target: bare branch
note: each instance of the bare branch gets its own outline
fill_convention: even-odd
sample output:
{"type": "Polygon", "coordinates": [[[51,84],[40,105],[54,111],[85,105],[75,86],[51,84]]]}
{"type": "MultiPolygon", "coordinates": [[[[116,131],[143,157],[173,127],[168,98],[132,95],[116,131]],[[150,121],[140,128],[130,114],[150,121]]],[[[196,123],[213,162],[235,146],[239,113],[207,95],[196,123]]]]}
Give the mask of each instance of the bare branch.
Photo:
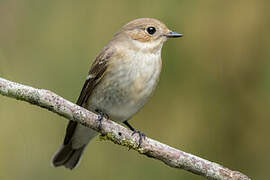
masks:
{"type": "Polygon", "coordinates": [[[31,87],[16,83],[0,78],[0,94],[20,100],[28,102],[49,110],[56,113],[61,116],[65,117],[67,119],[75,121],[80,123],[101,133],[101,139],[109,140],[115,143],[135,150],[142,154],[152,158],[157,159],[172,167],[186,170],[205,177],[208,179],[223,180],[251,180],[247,176],[239,172],[228,169],[218,164],[201,158],[196,156],[171,147],[167,145],[146,137],[146,138],[142,143],[140,149],[138,146],[139,137],[136,135],[132,135],[132,131],[131,131],[116,123],[110,120],[106,120],[102,121],[102,126],[100,130],[99,128],[98,115],[95,114],[85,109],[70,102],[50,91],[31,87]]]}

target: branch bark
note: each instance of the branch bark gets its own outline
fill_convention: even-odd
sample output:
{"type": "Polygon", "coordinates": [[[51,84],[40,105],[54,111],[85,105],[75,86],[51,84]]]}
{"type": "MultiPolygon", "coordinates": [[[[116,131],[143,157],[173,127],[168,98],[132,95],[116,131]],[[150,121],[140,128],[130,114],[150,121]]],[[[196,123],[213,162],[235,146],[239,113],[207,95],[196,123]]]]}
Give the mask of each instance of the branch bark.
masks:
{"type": "Polygon", "coordinates": [[[183,169],[210,179],[219,180],[251,180],[247,176],[237,171],[233,171],[218,164],[201,158],[174,148],[147,137],[143,141],[140,148],[138,146],[139,136],[133,135],[131,131],[120,125],[110,120],[102,120],[102,127],[99,129],[98,115],[95,114],[61,97],[50,91],[42,89],[38,89],[6,80],[0,77],[0,94],[20,100],[25,101],[49,110],[70,120],[78,122],[101,133],[101,139],[108,140],[120,145],[125,146],[147,156],[161,161],[171,167],[183,169]]]}

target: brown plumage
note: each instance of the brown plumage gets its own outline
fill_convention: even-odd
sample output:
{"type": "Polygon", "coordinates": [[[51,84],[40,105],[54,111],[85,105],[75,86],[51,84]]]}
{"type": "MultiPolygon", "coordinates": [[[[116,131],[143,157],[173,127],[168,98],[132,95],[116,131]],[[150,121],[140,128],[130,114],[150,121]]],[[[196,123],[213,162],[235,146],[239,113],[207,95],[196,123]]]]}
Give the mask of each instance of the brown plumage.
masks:
{"type": "MultiPolygon", "coordinates": [[[[145,104],[152,94],[157,84],[161,68],[161,49],[164,42],[170,37],[180,37],[183,35],[172,32],[162,23],[156,19],[146,18],[142,18],[130,22],[124,26],[117,32],[109,43],[97,57],[92,65],[77,102],[77,104],[91,111],[99,111],[109,116],[110,119],[119,122],[126,122],[130,118],[145,104]]],[[[55,155],[52,161],[54,166],[64,166],[67,168],[72,169],[77,166],[83,152],[90,140],[98,134],[94,131],[72,121],[70,121],[66,130],[66,134],[63,145],[55,155]]]]}

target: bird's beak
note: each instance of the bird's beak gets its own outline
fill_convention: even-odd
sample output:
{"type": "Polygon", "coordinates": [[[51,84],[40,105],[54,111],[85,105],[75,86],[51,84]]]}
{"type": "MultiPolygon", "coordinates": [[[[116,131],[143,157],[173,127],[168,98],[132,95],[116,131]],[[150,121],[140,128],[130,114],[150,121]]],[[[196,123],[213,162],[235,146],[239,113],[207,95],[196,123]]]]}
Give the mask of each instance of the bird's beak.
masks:
{"type": "Polygon", "coordinates": [[[182,35],[184,34],[180,34],[176,32],[171,31],[168,33],[164,35],[168,38],[176,38],[184,36],[182,35]]]}

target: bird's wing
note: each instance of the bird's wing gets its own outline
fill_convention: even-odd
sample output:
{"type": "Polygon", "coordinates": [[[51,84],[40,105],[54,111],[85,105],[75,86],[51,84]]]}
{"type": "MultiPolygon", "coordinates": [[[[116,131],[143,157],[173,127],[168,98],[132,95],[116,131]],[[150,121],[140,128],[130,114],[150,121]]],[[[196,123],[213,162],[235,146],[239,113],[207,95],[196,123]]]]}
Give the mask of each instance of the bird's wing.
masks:
{"type": "MultiPolygon", "coordinates": [[[[107,68],[108,64],[109,61],[114,53],[114,51],[110,48],[104,48],[104,49],[97,57],[93,63],[90,70],[81,92],[76,104],[83,107],[89,97],[92,93],[94,89],[100,81],[102,78],[107,68]]],[[[64,141],[64,145],[68,144],[70,141],[75,131],[76,127],[78,123],[74,121],[69,121],[69,123],[66,129],[66,135],[64,141]]]]}

